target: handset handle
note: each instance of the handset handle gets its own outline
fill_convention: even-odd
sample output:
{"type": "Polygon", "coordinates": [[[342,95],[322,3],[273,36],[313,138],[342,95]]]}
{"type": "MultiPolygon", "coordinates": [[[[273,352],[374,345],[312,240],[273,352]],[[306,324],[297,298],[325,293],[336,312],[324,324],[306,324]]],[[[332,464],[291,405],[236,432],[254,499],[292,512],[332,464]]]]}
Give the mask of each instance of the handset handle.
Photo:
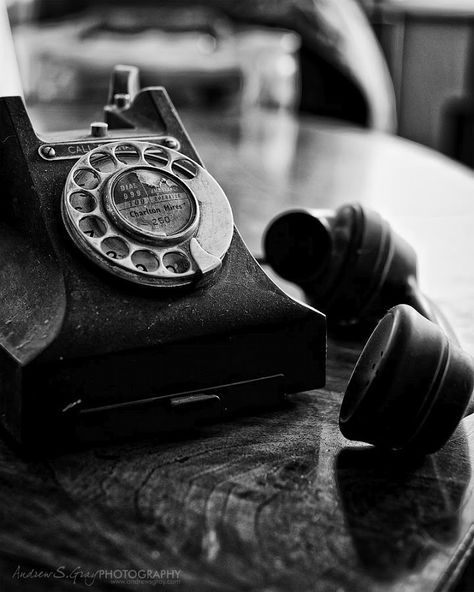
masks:
{"type": "Polygon", "coordinates": [[[457,345],[460,346],[459,340],[451,325],[446,317],[439,307],[433,301],[423,294],[419,288],[417,281],[415,277],[411,277],[408,281],[407,288],[407,298],[405,303],[411,306],[427,319],[437,324],[444,332],[451,341],[457,345]]]}
{"type": "MultiPolygon", "coordinates": [[[[452,343],[461,348],[460,341],[448,320],[438,305],[423,294],[419,289],[415,279],[409,286],[407,304],[410,305],[427,319],[438,325],[447,336],[452,343]]],[[[474,413],[474,397],[471,397],[465,412],[465,416],[469,415],[474,413]]]]}
{"type": "Polygon", "coordinates": [[[0,0],[0,64],[2,64],[2,71],[0,81],[0,97],[9,96],[23,96],[22,86],[18,66],[6,5],[4,0],[0,0]]]}

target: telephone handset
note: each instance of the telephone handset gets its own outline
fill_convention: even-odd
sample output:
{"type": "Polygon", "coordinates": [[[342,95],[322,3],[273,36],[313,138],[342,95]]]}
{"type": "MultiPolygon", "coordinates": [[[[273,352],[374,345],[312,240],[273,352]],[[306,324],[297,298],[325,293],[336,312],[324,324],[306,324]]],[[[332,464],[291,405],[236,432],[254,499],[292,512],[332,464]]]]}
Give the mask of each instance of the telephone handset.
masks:
{"type": "Polygon", "coordinates": [[[120,65],[114,70],[104,122],[94,122],[88,130],[78,130],[42,138],[34,132],[21,97],[0,97],[0,182],[3,191],[0,223],[0,421],[15,440],[28,446],[63,446],[68,439],[98,441],[185,428],[200,421],[217,420],[238,412],[279,404],[288,393],[321,387],[325,380],[325,315],[288,297],[266,275],[248,251],[233,224],[232,210],[223,191],[205,168],[163,88],[139,89],[137,69],[120,65]]]}
{"type": "Polygon", "coordinates": [[[281,214],[268,225],[264,238],[266,260],[279,275],[298,284],[304,291],[308,300],[327,314],[329,327],[364,335],[368,329],[373,329],[359,357],[346,388],[340,411],[339,425],[344,436],[349,439],[376,445],[382,448],[421,454],[434,452],[444,445],[465,413],[474,413],[474,359],[461,348],[452,328],[438,308],[421,293],[416,280],[416,254],[412,247],[392,230],[386,221],[377,213],[357,204],[348,204],[336,210],[292,210],[281,214]]]}
{"type": "Polygon", "coordinates": [[[81,157],[73,166],[66,180],[62,200],[62,216],[71,237],[86,255],[107,271],[134,282],[156,287],[175,287],[187,285],[219,268],[222,260],[230,245],[233,232],[233,218],[231,208],[223,191],[210,174],[200,165],[175,150],[139,141],[109,143],[98,147],[81,157]]]}

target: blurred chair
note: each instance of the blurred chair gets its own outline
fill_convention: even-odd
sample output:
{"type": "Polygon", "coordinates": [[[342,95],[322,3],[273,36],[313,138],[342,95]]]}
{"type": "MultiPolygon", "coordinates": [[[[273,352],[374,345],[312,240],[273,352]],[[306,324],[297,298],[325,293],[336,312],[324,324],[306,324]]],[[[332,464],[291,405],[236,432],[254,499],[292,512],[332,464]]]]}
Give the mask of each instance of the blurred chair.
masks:
{"type": "Polygon", "coordinates": [[[381,51],[364,14],[355,0],[282,0],[278,2],[271,0],[241,0],[237,3],[232,0],[207,0],[207,4],[223,11],[235,20],[244,23],[281,27],[296,31],[301,37],[300,63],[301,69],[301,92],[300,111],[346,120],[387,132],[393,132],[396,127],[395,99],[392,82],[381,51]]]}

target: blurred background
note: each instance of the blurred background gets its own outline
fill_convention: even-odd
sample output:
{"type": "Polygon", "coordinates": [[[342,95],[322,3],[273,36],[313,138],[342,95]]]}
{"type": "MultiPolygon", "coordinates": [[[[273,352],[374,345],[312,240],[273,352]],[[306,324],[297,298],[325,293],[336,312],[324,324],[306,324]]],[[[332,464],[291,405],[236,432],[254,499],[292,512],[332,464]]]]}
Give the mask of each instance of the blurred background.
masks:
{"type": "MultiPolygon", "coordinates": [[[[303,113],[340,120],[408,138],[442,152],[467,165],[474,167],[474,44],[474,0],[252,0],[195,0],[7,0],[25,96],[29,106],[42,105],[52,113],[56,103],[89,105],[91,114],[104,103],[111,69],[116,62],[140,66],[142,85],[165,85],[178,108],[233,113],[257,107],[303,113]]],[[[46,127],[55,128],[54,117],[47,117],[46,127]]]]}

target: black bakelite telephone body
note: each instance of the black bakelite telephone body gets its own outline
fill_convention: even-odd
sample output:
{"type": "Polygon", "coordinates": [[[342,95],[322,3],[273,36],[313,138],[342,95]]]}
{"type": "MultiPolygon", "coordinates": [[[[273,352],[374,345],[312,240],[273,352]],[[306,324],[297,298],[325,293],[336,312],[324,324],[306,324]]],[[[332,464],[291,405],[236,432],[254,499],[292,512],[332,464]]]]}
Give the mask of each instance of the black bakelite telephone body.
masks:
{"type": "Polygon", "coordinates": [[[187,427],[199,421],[218,419],[244,409],[274,405],[288,393],[323,386],[325,378],[326,330],[324,315],[290,298],[271,281],[249,253],[233,223],[232,212],[225,194],[203,165],[163,87],[139,90],[137,68],[120,66],[114,70],[104,121],[92,123],[90,130],[65,132],[54,137],[41,137],[34,132],[21,97],[0,97],[0,174],[3,204],[0,217],[0,383],[2,424],[15,440],[31,446],[71,439],[98,440],[187,427]]]}

